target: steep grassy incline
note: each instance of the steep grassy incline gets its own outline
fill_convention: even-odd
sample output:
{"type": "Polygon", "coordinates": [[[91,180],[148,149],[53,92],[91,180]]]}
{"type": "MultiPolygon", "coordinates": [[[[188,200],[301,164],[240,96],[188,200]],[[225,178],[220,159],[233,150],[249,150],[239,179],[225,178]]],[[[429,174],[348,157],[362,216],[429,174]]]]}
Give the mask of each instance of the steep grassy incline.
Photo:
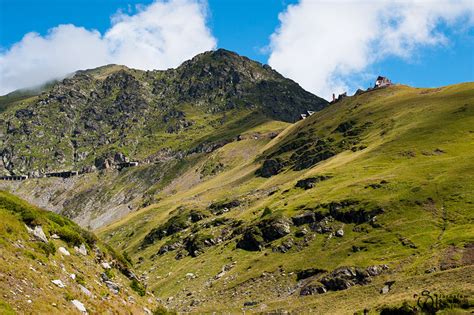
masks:
{"type": "Polygon", "coordinates": [[[154,194],[154,203],[99,231],[101,237],[129,253],[139,270],[147,275],[149,288],[171,306],[183,310],[205,311],[250,309],[255,311],[315,309],[324,313],[351,313],[366,308],[379,311],[384,304],[396,305],[406,300],[414,304],[413,296],[426,288],[435,292],[473,294],[474,214],[474,83],[467,83],[435,89],[418,89],[405,86],[394,86],[347,98],[330,106],[308,118],[290,126],[273,139],[247,138],[227,144],[202,158],[200,163],[188,168],[154,194]],[[204,164],[227,166],[202,178],[204,164]],[[378,293],[385,287],[386,294],[378,293]]]}
{"type": "Polygon", "coordinates": [[[116,314],[141,314],[146,313],[145,309],[154,310],[159,307],[151,296],[145,296],[146,290],[139,280],[133,273],[129,262],[107,245],[100,241],[90,232],[84,230],[71,221],[54,213],[39,209],[5,192],[0,191],[0,293],[0,314],[81,314],[81,310],[94,314],[112,312],[116,314]]]}

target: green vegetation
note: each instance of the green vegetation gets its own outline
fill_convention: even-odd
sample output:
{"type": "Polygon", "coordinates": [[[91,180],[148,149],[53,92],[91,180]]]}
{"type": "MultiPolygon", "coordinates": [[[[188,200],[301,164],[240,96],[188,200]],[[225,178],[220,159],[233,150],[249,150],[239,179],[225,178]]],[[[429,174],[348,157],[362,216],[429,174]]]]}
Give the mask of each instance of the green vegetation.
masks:
{"type": "Polygon", "coordinates": [[[146,292],[146,290],[144,286],[138,280],[134,279],[133,279],[130,284],[130,286],[137,294],[141,296],[145,296],[146,292]]]}
{"type": "MultiPolygon", "coordinates": [[[[158,194],[159,202],[135,213],[101,230],[101,236],[125,250],[134,258],[145,257],[137,267],[160,277],[148,285],[161,298],[183,299],[189,303],[194,299],[203,301],[192,309],[202,311],[239,310],[248,301],[264,301],[269,310],[283,309],[300,311],[318,307],[328,313],[355,312],[357,304],[372,309],[385,303],[385,296],[378,293],[384,281],[394,280],[403,288],[409,285],[411,294],[427,288],[436,288],[445,294],[457,290],[473,291],[461,278],[472,269],[471,249],[474,238],[472,227],[474,196],[474,153],[470,148],[473,142],[471,127],[474,123],[474,97],[472,84],[463,84],[434,90],[395,86],[348,98],[327,108],[305,120],[290,126],[274,139],[250,139],[229,143],[203,158],[203,165],[214,162],[217,155],[225,169],[192,185],[185,184],[176,179],[158,194]],[[290,288],[296,286],[296,279],[287,275],[309,269],[332,270],[342,266],[366,267],[386,263],[391,271],[368,286],[356,286],[348,290],[304,297],[279,291],[279,283],[290,288]],[[282,167],[269,176],[257,176],[265,160],[278,160],[282,167]],[[163,233],[146,247],[141,246],[148,236],[176,224],[178,233],[163,233]],[[178,209],[193,209],[198,212],[209,211],[208,215],[194,222],[189,219],[189,213],[178,209]],[[212,280],[233,261],[238,263],[222,277],[212,280]],[[334,153],[321,159],[306,161],[325,151],[334,153]],[[226,205],[236,199],[241,204],[234,209],[226,205]],[[265,280],[264,273],[271,273],[275,282],[265,280]],[[198,276],[182,282],[190,272],[198,276]],[[197,293],[210,280],[213,285],[197,293]],[[188,298],[182,290],[194,293],[188,298]],[[170,270],[174,277],[164,277],[170,270]],[[248,296],[233,292],[250,292],[248,296]]],[[[178,176],[185,181],[200,175],[201,167],[189,167],[178,176]]],[[[187,309],[182,303],[169,302],[170,308],[187,309]]],[[[401,303],[408,297],[397,294],[391,301],[401,303]]]]}
{"type": "MultiPolygon", "coordinates": [[[[55,232],[67,246],[85,243],[91,252],[95,245],[107,253],[124,275],[132,263],[146,282],[128,280],[125,285],[142,296],[145,287],[170,308],[183,312],[310,312],[345,315],[366,309],[373,313],[410,312],[414,295],[427,290],[445,295],[455,292],[473,296],[474,270],[474,83],[466,83],[434,89],[420,89],[397,85],[346,98],[328,106],[267,67],[221,50],[200,55],[175,70],[146,72],[114,66],[85,71],[53,87],[42,96],[13,103],[0,115],[7,122],[5,149],[14,168],[34,168],[80,169],[94,166],[100,169],[68,180],[46,178],[34,179],[10,187],[14,193],[42,200],[43,195],[51,196],[49,205],[85,225],[97,228],[101,239],[112,245],[105,245],[67,219],[40,211],[5,193],[0,234],[0,244],[8,247],[18,231],[41,224],[48,237],[55,232]],[[144,163],[120,170],[113,169],[126,157],[144,163]],[[304,120],[291,124],[297,116],[312,106],[319,111],[304,120]],[[57,99],[68,94],[65,104],[57,99]],[[58,126],[57,119],[67,120],[58,126]]],[[[29,264],[55,257],[54,248],[46,244],[30,246],[21,254],[29,264]]],[[[473,308],[469,301],[448,301],[443,310],[473,308]]],[[[157,308],[156,314],[167,314],[166,308],[157,308]]],[[[114,281],[123,275],[116,271],[114,281]]],[[[97,296],[109,295],[107,290],[97,296]]]]}
{"type": "MultiPolygon", "coordinates": [[[[71,301],[80,299],[91,313],[122,312],[136,313],[142,311],[144,306],[153,309],[157,305],[141,298],[146,290],[140,285],[136,295],[132,292],[111,294],[104,290],[104,285],[95,281],[103,271],[100,261],[119,261],[121,260],[90,232],[82,229],[70,220],[53,213],[37,208],[10,194],[0,190],[0,291],[2,295],[0,302],[0,314],[16,314],[35,313],[48,314],[57,313],[59,304],[63,312],[72,313],[76,311],[71,301]],[[87,244],[88,254],[79,253],[71,247],[80,243],[87,244]],[[47,240],[33,235],[33,227],[40,228],[47,240]],[[102,296],[104,292],[108,295],[107,300],[96,300],[94,296],[102,296]],[[130,296],[134,297],[134,304],[122,303],[130,296]],[[52,281],[61,281],[60,285],[52,284],[52,281]],[[64,249],[68,251],[69,255],[64,255],[64,249]],[[63,246],[63,251],[56,250],[63,246]],[[59,237],[52,237],[53,233],[59,237]],[[30,230],[26,228],[28,223],[30,230]]],[[[118,268],[106,269],[104,273],[120,287],[128,286],[129,280],[126,275],[132,272],[118,263],[118,268]]]]}

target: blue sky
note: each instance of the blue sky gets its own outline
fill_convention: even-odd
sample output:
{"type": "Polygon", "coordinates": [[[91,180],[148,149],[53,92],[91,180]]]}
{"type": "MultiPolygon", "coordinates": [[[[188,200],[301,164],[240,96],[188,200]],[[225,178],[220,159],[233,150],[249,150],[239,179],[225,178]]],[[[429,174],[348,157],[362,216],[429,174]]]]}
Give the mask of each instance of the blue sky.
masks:
{"type": "MultiPolygon", "coordinates": [[[[417,27],[429,32],[422,38],[417,38],[417,30],[395,29],[389,34],[382,33],[375,37],[366,30],[372,26],[365,23],[365,12],[357,12],[364,2],[359,2],[353,8],[345,3],[340,3],[332,8],[323,7],[331,2],[280,0],[210,0],[206,2],[190,0],[175,0],[189,5],[195,3],[206,13],[202,17],[205,29],[198,34],[189,34],[190,39],[180,38],[183,42],[202,37],[203,46],[180,47],[178,59],[170,58],[169,63],[136,65],[129,51],[116,58],[88,56],[88,62],[78,63],[78,67],[91,65],[95,66],[103,60],[122,61],[138,68],[165,68],[173,66],[202,50],[219,47],[229,49],[264,63],[269,63],[277,70],[293,79],[309,90],[325,97],[332,91],[353,90],[358,87],[368,87],[375,75],[383,74],[400,83],[423,87],[432,87],[474,80],[474,33],[472,11],[472,2],[467,1],[446,13],[434,6],[426,6],[416,19],[417,27]],[[347,10],[346,27],[347,33],[336,32],[335,27],[327,29],[323,26],[332,23],[337,17],[336,13],[347,10]],[[384,36],[393,36],[399,46],[392,46],[391,42],[385,41],[384,36]],[[431,29],[430,22],[433,18],[441,21],[431,29]],[[325,38],[324,33],[334,31],[334,37],[325,38]],[[334,12],[334,16],[326,22],[317,23],[322,21],[334,12]],[[283,16],[284,22],[279,20],[279,13],[283,16]],[[360,41],[352,40],[360,36],[360,41]],[[290,4],[294,8],[288,10],[290,4]]],[[[83,27],[88,31],[97,30],[103,38],[112,26],[111,17],[119,11],[127,18],[147,9],[154,1],[118,0],[0,0],[0,74],[8,84],[17,80],[17,84],[7,88],[8,90],[32,84],[15,78],[11,69],[22,68],[26,75],[39,63],[53,62],[34,53],[46,50],[58,51],[66,45],[48,37],[49,30],[62,24],[72,24],[77,27],[83,27]],[[39,33],[39,39],[47,38],[46,42],[35,46],[31,44],[28,52],[12,49],[15,44],[22,43],[23,36],[30,32],[39,33]],[[14,63],[20,59],[25,61],[20,67],[14,63]],[[27,60],[32,60],[30,67],[27,60]]],[[[46,79],[74,69],[74,58],[54,71],[46,79]]],[[[387,8],[383,7],[374,12],[371,8],[366,10],[368,18],[378,19],[387,8]]],[[[400,7],[400,12],[410,18],[413,7],[400,7]]],[[[169,56],[164,53],[155,57],[166,61],[169,56]]],[[[102,39],[86,41],[88,47],[102,39]]],[[[42,75],[31,75],[36,80],[42,80],[42,75]]],[[[191,25],[192,30],[202,28],[191,25]]],[[[79,52],[76,60],[82,59],[79,52]]],[[[38,73],[46,72],[43,67],[38,73]]]]}

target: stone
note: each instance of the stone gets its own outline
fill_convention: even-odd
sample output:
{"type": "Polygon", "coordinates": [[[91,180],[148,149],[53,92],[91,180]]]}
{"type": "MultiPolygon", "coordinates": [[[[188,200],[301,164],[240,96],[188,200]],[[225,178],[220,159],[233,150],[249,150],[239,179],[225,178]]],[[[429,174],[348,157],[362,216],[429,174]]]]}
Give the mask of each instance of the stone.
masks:
{"type": "Polygon", "coordinates": [[[384,285],[380,291],[381,294],[388,294],[390,290],[390,287],[388,285],[384,285]]]}
{"type": "Polygon", "coordinates": [[[256,301],[247,301],[249,302],[244,302],[244,307],[248,307],[257,305],[259,303],[256,301]]]}
{"type": "Polygon", "coordinates": [[[374,265],[375,266],[370,266],[366,268],[367,272],[372,276],[376,276],[380,274],[382,270],[378,266],[374,265]]]}
{"type": "Polygon", "coordinates": [[[237,246],[237,248],[239,248],[250,251],[258,251],[263,249],[265,240],[264,242],[263,236],[261,231],[257,226],[253,226],[253,227],[248,228],[243,234],[242,238],[238,241],[237,246]]]}
{"type": "Polygon", "coordinates": [[[300,292],[300,296],[305,296],[318,294],[322,294],[327,292],[327,289],[322,285],[309,285],[307,286],[302,288],[300,292]]]}
{"type": "Polygon", "coordinates": [[[35,238],[36,240],[47,243],[48,241],[48,240],[41,226],[35,226],[32,230],[30,227],[26,226],[28,233],[32,234],[35,238]]]}
{"type": "Polygon", "coordinates": [[[62,288],[66,287],[62,281],[58,279],[56,280],[52,280],[51,282],[57,286],[61,288],[62,288]]]}
{"type": "Polygon", "coordinates": [[[52,236],[51,234],[51,238],[56,239],[60,239],[60,238],[57,234],[53,234],[52,236]]]}
{"type": "Polygon", "coordinates": [[[70,255],[69,251],[65,248],[63,247],[59,247],[58,250],[62,255],[66,256],[70,256],[70,255]]]}
{"type": "Polygon", "coordinates": [[[277,159],[268,159],[270,160],[265,160],[262,166],[257,170],[255,174],[258,176],[266,178],[276,175],[281,172],[282,168],[283,169],[284,165],[281,160],[277,159]]]}
{"type": "Polygon", "coordinates": [[[305,224],[316,222],[316,217],[315,213],[311,212],[306,212],[306,213],[292,217],[293,224],[297,226],[299,226],[305,224]]]}
{"type": "Polygon", "coordinates": [[[105,281],[104,281],[106,285],[113,293],[118,294],[120,290],[120,289],[119,285],[109,280],[105,281]]]}
{"type": "Polygon", "coordinates": [[[70,278],[74,280],[76,279],[76,275],[74,274],[70,274],[70,278]]]}
{"type": "Polygon", "coordinates": [[[396,282],[394,281],[387,281],[389,282],[385,282],[383,287],[381,288],[380,293],[381,294],[388,294],[390,292],[392,285],[396,282]]]}
{"type": "Polygon", "coordinates": [[[292,231],[290,230],[291,222],[287,218],[281,217],[283,218],[277,218],[266,220],[262,222],[258,225],[262,233],[264,239],[268,242],[278,239],[287,235],[292,231]]]}
{"type": "Polygon", "coordinates": [[[83,303],[78,300],[72,300],[71,302],[81,313],[86,314],[87,314],[87,311],[83,303]]]}
{"type": "Polygon", "coordinates": [[[338,229],[335,234],[337,237],[343,237],[344,235],[344,231],[341,227],[341,229],[338,229]]]}
{"type": "Polygon", "coordinates": [[[111,269],[111,267],[109,263],[105,262],[103,262],[102,264],[101,262],[101,266],[105,269],[111,269]]]}
{"type": "Polygon", "coordinates": [[[307,269],[297,272],[297,279],[298,281],[304,279],[311,277],[315,275],[318,275],[323,273],[326,272],[325,270],[316,268],[310,268],[308,269],[307,269]]]}
{"type": "Polygon", "coordinates": [[[304,229],[297,230],[295,233],[295,236],[298,237],[302,237],[306,235],[307,235],[308,231],[306,228],[302,228],[304,229]]]}
{"type": "Polygon", "coordinates": [[[91,291],[87,289],[87,288],[80,284],[79,283],[79,287],[82,293],[83,293],[87,296],[91,297],[92,295],[91,291]]]}
{"type": "Polygon", "coordinates": [[[108,276],[107,277],[106,273],[101,273],[100,275],[101,279],[103,282],[108,281],[110,280],[108,276]]]}
{"type": "Polygon", "coordinates": [[[87,251],[86,247],[84,243],[82,243],[79,247],[75,246],[74,248],[76,252],[84,256],[87,256],[87,251]]]}
{"type": "Polygon", "coordinates": [[[193,273],[187,273],[186,276],[187,279],[192,279],[196,278],[196,275],[193,273]]]}
{"type": "Polygon", "coordinates": [[[305,189],[305,190],[313,188],[315,185],[317,183],[324,180],[331,178],[331,176],[327,176],[322,175],[318,176],[317,176],[300,180],[296,183],[295,187],[305,189]]]}

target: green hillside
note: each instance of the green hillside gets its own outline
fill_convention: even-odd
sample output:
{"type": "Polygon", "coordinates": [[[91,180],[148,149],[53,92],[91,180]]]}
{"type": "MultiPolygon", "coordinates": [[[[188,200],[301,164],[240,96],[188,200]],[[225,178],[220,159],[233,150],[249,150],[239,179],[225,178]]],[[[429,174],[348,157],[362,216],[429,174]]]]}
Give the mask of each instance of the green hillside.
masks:
{"type": "Polygon", "coordinates": [[[110,310],[116,314],[134,313],[143,313],[145,308],[153,310],[159,307],[154,299],[146,299],[145,288],[138,279],[133,280],[134,275],[130,263],[120,254],[104,243],[98,240],[94,234],[82,229],[71,221],[59,215],[36,208],[6,192],[0,191],[0,293],[0,314],[72,314],[81,312],[73,303],[80,302],[89,313],[102,313],[110,310]]]}
{"type": "Polygon", "coordinates": [[[114,65],[76,72],[74,76],[48,86],[39,94],[12,95],[0,98],[0,171],[2,175],[27,174],[31,177],[23,181],[0,181],[1,196],[1,260],[19,262],[0,266],[1,307],[24,314],[36,307],[45,312],[72,309],[71,298],[82,300],[92,314],[110,309],[117,312],[140,312],[157,307],[156,302],[178,311],[203,313],[222,312],[352,314],[356,313],[413,314],[418,301],[427,301],[425,289],[441,298],[436,307],[442,313],[472,313],[474,286],[474,82],[431,89],[395,85],[363,92],[330,104],[305,90],[268,67],[223,49],[201,54],[175,68],[164,71],[141,71],[114,65]],[[24,271],[46,303],[37,306],[35,298],[19,299],[10,291],[10,274],[16,282],[24,271]],[[107,296],[106,305],[83,296],[75,282],[64,276],[61,263],[70,274],[78,265],[95,297],[107,296]],[[113,273],[121,289],[117,295],[111,293],[100,275],[105,272],[95,248],[115,262],[113,273]],[[30,274],[30,264],[34,269],[51,267],[51,274],[68,282],[66,288],[56,288],[44,271],[38,276],[30,274]],[[24,223],[31,229],[41,224],[48,242],[33,241],[24,223]],[[70,178],[45,177],[49,172],[77,170],[79,174],[70,178]],[[142,295],[144,286],[149,292],[134,305],[127,296],[136,291],[142,295]],[[88,250],[87,259],[81,259],[73,248],[82,243],[88,250]],[[62,257],[57,248],[69,248],[72,256],[62,257]],[[52,212],[39,211],[13,195],[52,212]],[[298,117],[309,110],[316,112],[302,121],[298,117]],[[102,241],[96,241],[90,230],[95,231],[102,241]],[[132,265],[139,283],[130,275],[132,265]],[[119,309],[125,299],[127,310],[119,309]]]}
{"type": "Polygon", "coordinates": [[[402,301],[416,302],[412,296],[426,289],[445,294],[462,293],[472,296],[474,288],[472,274],[474,230],[472,225],[474,207],[474,84],[466,83],[435,89],[418,89],[405,86],[397,86],[376,90],[340,101],[304,120],[290,126],[273,139],[248,139],[229,143],[203,158],[202,164],[219,162],[226,166],[221,172],[201,180],[199,165],[189,168],[154,197],[157,202],[124,218],[100,231],[101,237],[130,254],[140,270],[148,275],[150,288],[170,306],[181,310],[212,311],[251,309],[255,311],[324,309],[324,313],[351,313],[366,308],[375,311],[385,305],[401,305],[402,301]],[[337,267],[358,267],[356,280],[339,275],[337,267]],[[387,295],[378,293],[387,281],[395,281],[387,295]],[[384,270],[367,279],[367,267],[384,270]],[[327,293],[317,293],[323,285],[327,293]]]}

